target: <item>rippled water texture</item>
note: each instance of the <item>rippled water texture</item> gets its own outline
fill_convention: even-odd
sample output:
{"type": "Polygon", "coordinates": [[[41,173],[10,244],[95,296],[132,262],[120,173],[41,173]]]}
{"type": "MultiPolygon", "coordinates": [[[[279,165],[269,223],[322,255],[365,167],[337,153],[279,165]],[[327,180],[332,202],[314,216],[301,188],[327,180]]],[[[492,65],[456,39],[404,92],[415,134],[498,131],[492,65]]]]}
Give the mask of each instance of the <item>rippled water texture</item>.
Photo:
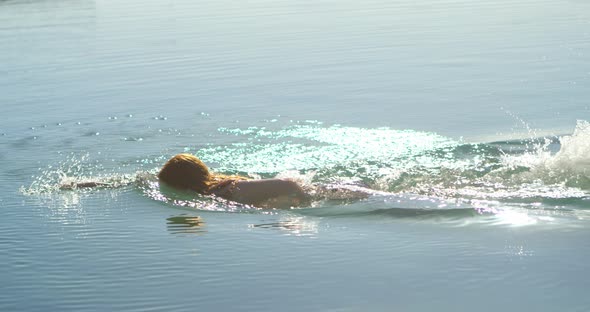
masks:
{"type": "Polygon", "coordinates": [[[590,222],[590,4],[583,1],[282,1],[29,1],[0,1],[0,263],[0,311],[303,311],[587,311],[590,305],[587,293],[590,222]],[[171,189],[159,184],[155,175],[166,159],[179,152],[194,153],[217,172],[261,178],[278,177],[296,179],[315,197],[310,206],[293,209],[261,209],[171,189]],[[103,187],[73,189],[66,186],[90,180],[109,184],[103,187]],[[371,194],[365,198],[354,198],[357,191],[371,194]]]}

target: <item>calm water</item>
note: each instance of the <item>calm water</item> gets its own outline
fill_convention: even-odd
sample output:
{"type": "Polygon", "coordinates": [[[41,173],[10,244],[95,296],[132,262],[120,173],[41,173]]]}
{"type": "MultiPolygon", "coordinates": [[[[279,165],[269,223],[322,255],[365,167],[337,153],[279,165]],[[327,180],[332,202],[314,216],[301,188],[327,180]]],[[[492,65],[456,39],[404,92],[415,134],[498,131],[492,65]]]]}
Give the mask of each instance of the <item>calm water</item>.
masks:
{"type": "Polygon", "coordinates": [[[583,1],[261,1],[0,1],[0,190],[0,311],[253,311],[589,311],[590,208],[590,14],[590,3],[583,1]],[[376,193],[365,200],[316,200],[311,207],[287,210],[259,210],[161,188],[153,176],[166,159],[178,152],[193,152],[218,171],[261,177],[290,177],[307,184],[368,185],[376,193]],[[119,185],[110,189],[61,191],[61,183],[97,180],[119,185]]]}

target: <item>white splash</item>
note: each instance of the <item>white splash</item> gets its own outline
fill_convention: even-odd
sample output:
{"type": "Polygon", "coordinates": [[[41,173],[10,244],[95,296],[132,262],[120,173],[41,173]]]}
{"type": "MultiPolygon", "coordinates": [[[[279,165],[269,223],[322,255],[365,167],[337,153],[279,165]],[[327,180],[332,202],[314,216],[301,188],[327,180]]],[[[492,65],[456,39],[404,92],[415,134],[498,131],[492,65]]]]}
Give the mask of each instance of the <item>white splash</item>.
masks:
{"type": "Polygon", "coordinates": [[[577,124],[576,128],[571,136],[565,136],[560,138],[561,148],[553,157],[545,160],[544,167],[556,171],[568,172],[576,174],[580,174],[586,177],[590,177],[590,122],[579,120],[577,124]]]}
{"type": "Polygon", "coordinates": [[[559,184],[563,183],[569,186],[579,187],[585,189],[590,188],[590,123],[587,121],[579,120],[572,136],[564,136],[560,138],[561,148],[557,153],[553,154],[547,148],[549,144],[548,140],[543,144],[538,146],[535,151],[516,156],[507,156],[503,157],[503,161],[507,168],[525,167],[530,169],[527,171],[513,178],[523,183],[528,182],[541,182],[545,184],[559,184]]]}

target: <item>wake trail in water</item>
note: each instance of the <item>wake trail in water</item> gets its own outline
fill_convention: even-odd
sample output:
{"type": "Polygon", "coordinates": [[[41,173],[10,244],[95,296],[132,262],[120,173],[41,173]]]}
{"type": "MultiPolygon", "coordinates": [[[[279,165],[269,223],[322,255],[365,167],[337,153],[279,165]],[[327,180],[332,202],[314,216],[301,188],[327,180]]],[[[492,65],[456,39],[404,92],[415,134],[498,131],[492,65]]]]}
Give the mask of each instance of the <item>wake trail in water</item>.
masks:
{"type": "MultiPolygon", "coordinates": [[[[384,128],[366,129],[336,125],[324,126],[319,122],[300,123],[281,128],[253,127],[242,129],[218,128],[218,135],[231,137],[236,143],[225,145],[210,145],[196,149],[187,146],[184,151],[193,153],[217,172],[246,175],[255,178],[293,178],[309,189],[315,189],[318,196],[313,206],[319,208],[347,205],[355,202],[352,189],[362,187],[373,198],[380,198],[383,204],[399,198],[399,203],[393,206],[385,206],[373,201],[350,213],[362,215],[386,215],[398,217],[465,216],[477,216],[497,213],[504,208],[538,210],[567,209],[586,209],[590,207],[590,123],[579,120],[573,133],[567,136],[484,143],[467,143],[427,132],[384,128]],[[331,186],[339,191],[319,194],[317,186],[331,186]],[[427,199],[417,201],[416,196],[427,199]]],[[[123,174],[101,170],[100,164],[89,162],[88,155],[80,157],[73,156],[60,165],[43,171],[28,188],[20,189],[25,195],[60,191],[64,186],[77,182],[96,181],[117,187],[132,184],[138,185],[146,196],[178,206],[207,210],[244,211],[243,207],[214,199],[199,197],[163,188],[154,176],[158,168],[139,168],[135,173],[123,174]]],[[[158,163],[166,157],[159,156],[143,163],[158,163]]]]}

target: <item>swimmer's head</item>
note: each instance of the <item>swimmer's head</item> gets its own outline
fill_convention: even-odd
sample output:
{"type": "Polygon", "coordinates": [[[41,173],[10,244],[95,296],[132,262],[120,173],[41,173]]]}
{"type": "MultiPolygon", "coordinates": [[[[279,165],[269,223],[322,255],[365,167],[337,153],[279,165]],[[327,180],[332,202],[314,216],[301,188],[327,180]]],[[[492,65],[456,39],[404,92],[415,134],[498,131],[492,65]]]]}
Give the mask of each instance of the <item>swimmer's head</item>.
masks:
{"type": "Polygon", "coordinates": [[[178,154],[166,162],[166,163],[159,172],[158,176],[161,181],[173,187],[181,189],[189,189],[194,190],[200,193],[206,193],[211,185],[212,176],[207,167],[200,159],[190,154],[178,154]]]}

